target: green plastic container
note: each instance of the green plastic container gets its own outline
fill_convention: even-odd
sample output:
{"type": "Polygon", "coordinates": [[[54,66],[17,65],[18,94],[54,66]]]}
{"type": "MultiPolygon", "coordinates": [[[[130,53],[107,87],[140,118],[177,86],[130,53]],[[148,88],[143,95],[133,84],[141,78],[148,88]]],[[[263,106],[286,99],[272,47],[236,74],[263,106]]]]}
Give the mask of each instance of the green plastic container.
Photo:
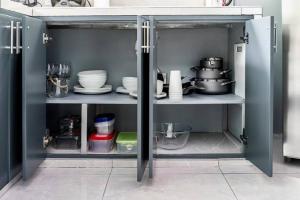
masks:
{"type": "Polygon", "coordinates": [[[116,142],[117,144],[117,149],[118,153],[126,154],[130,154],[137,153],[137,133],[135,132],[120,132],[118,135],[116,142]]]}

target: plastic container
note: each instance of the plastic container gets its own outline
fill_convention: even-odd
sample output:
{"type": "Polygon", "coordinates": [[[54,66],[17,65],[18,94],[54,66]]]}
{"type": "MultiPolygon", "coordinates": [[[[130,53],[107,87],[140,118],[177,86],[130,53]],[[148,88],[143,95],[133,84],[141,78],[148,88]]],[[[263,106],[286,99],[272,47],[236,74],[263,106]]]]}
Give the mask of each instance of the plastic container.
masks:
{"type": "Polygon", "coordinates": [[[191,129],[189,125],[177,123],[163,123],[158,127],[157,128],[156,135],[155,137],[157,144],[158,147],[164,149],[173,150],[180,149],[185,147],[188,141],[191,129]]]}
{"type": "Polygon", "coordinates": [[[128,154],[137,153],[137,133],[135,132],[120,132],[118,136],[116,141],[117,145],[117,149],[118,153],[126,153],[128,154]]]}
{"type": "Polygon", "coordinates": [[[95,126],[97,130],[97,134],[103,135],[107,135],[112,133],[114,130],[115,115],[111,113],[106,113],[108,114],[102,114],[98,115],[95,119],[95,126]]]}
{"type": "Polygon", "coordinates": [[[108,135],[99,135],[95,133],[91,134],[88,139],[89,146],[89,150],[93,152],[101,153],[105,153],[109,152],[113,149],[115,137],[116,135],[116,133],[114,132],[108,135]]]}

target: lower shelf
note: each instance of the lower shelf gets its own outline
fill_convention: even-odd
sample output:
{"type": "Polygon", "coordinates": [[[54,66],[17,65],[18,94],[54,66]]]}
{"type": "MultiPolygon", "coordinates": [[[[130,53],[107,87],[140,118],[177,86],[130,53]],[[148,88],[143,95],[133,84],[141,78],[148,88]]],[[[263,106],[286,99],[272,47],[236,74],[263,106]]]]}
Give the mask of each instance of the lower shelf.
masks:
{"type": "Polygon", "coordinates": [[[50,154],[80,154],[81,152],[81,150],[79,149],[59,149],[55,148],[52,146],[48,146],[47,149],[47,153],[50,154]]]}
{"type": "Polygon", "coordinates": [[[81,149],[59,149],[55,148],[52,146],[48,146],[47,149],[47,154],[50,155],[70,155],[71,158],[73,154],[74,155],[107,155],[109,158],[109,155],[117,155],[121,157],[123,156],[126,157],[133,157],[137,155],[135,154],[126,154],[118,153],[115,146],[110,152],[105,153],[101,153],[89,151],[86,153],[81,153],[81,149]]]}
{"type": "Polygon", "coordinates": [[[175,150],[169,150],[158,148],[155,150],[155,154],[160,155],[198,155],[203,154],[201,155],[208,154],[206,155],[213,154],[219,155],[224,154],[230,154],[228,155],[237,154],[243,154],[244,150],[243,145],[236,140],[236,139],[225,133],[191,133],[187,144],[184,148],[175,150]]]}

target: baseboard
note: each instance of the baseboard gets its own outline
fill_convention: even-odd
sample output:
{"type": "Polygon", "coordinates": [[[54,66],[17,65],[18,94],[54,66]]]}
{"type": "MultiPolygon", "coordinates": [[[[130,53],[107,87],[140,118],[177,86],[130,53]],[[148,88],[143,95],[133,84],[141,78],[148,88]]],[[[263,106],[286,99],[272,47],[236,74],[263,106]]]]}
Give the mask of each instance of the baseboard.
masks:
{"type": "Polygon", "coordinates": [[[15,184],[20,180],[22,176],[20,172],[19,174],[18,174],[5,186],[0,190],[0,198],[15,184]]]}

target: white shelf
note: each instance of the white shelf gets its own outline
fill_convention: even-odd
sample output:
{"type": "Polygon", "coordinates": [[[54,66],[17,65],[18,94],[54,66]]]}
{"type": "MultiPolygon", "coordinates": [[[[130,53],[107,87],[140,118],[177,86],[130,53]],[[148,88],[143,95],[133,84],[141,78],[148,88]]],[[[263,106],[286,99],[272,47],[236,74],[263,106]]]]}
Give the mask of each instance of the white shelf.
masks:
{"type": "Polygon", "coordinates": [[[62,98],[47,98],[46,104],[50,104],[120,104],[124,105],[131,104],[137,104],[137,100],[132,97],[128,95],[113,93],[108,93],[110,94],[94,95],[90,95],[74,94],[70,94],[69,96],[62,98]]]}
{"type": "Polygon", "coordinates": [[[171,104],[180,105],[189,104],[189,105],[208,104],[242,104],[245,102],[244,98],[241,97],[233,94],[217,95],[209,95],[191,94],[193,95],[188,95],[184,96],[183,100],[179,101],[173,101],[168,98],[159,100],[156,101],[156,104],[173,105],[171,104]]]}
{"type": "Polygon", "coordinates": [[[233,139],[231,138],[227,135],[223,133],[191,133],[190,137],[187,144],[184,148],[175,150],[169,150],[158,148],[155,153],[157,154],[164,155],[197,154],[239,154],[243,153],[244,149],[242,144],[238,142],[235,138],[233,139]]]}
{"type": "Polygon", "coordinates": [[[80,154],[80,152],[81,154],[80,149],[57,149],[50,145],[50,146],[47,147],[47,153],[50,154],[80,154]]]}

